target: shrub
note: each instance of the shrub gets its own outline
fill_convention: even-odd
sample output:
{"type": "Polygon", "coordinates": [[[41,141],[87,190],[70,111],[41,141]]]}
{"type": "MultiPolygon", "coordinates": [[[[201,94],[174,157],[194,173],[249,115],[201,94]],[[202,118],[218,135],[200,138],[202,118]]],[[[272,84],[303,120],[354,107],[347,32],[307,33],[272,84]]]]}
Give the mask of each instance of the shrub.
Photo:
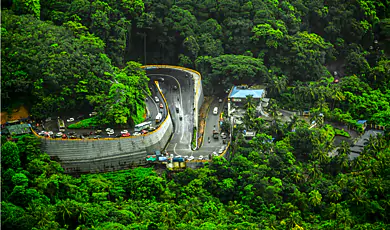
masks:
{"type": "Polygon", "coordinates": [[[92,117],[80,121],[76,123],[72,124],[67,127],[70,129],[76,129],[89,128],[95,126],[97,126],[98,122],[96,117],[92,117]]]}
{"type": "Polygon", "coordinates": [[[335,128],[335,135],[337,136],[341,136],[345,137],[350,138],[350,134],[348,132],[344,131],[344,129],[341,130],[337,128],[335,128]]]}

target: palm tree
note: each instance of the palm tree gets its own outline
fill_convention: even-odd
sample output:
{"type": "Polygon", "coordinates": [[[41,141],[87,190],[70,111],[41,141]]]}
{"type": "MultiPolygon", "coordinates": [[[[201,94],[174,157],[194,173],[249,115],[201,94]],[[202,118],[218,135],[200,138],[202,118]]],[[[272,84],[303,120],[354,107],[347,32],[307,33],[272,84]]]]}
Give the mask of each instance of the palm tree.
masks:
{"type": "Polygon", "coordinates": [[[269,108],[270,112],[271,117],[272,115],[273,120],[277,120],[276,119],[279,109],[279,107],[275,99],[271,99],[270,102],[269,108]]]}
{"type": "Polygon", "coordinates": [[[312,162],[310,165],[306,166],[308,167],[307,170],[309,174],[309,175],[312,179],[316,179],[317,178],[322,174],[322,170],[318,161],[316,161],[312,162]]]}
{"type": "Polygon", "coordinates": [[[256,105],[253,98],[253,95],[248,95],[247,97],[246,95],[246,100],[245,109],[255,109],[256,107],[256,105]]]}
{"type": "Polygon", "coordinates": [[[255,110],[255,109],[248,107],[245,114],[243,118],[245,126],[248,128],[246,129],[252,129],[254,126],[255,110]]]}
{"type": "Polygon", "coordinates": [[[367,198],[366,193],[361,190],[362,189],[358,189],[350,196],[352,196],[352,200],[351,201],[358,206],[363,206],[364,208],[367,203],[367,198]]]}
{"type": "Polygon", "coordinates": [[[349,143],[343,140],[340,144],[340,145],[337,151],[339,155],[340,155],[344,154],[349,155],[351,151],[350,148],[351,147],[349,143]]]}
{"type": "Polygon", "coordinates": [[[273,76],[270,78],[269,79],[269,85],[270,90],[269,90],[272,95],[276,96],[285,90],[287,86],[288,78],[285,76],[283,75],[279,77],[277,76],[273,76]]]}
{"type": "Polygon", "coordinates": [[[316,190],[314,190],[309,193],[309,200],[313,206],[317,206],[321,204],[322,199],[322,195],[316,190]]]}

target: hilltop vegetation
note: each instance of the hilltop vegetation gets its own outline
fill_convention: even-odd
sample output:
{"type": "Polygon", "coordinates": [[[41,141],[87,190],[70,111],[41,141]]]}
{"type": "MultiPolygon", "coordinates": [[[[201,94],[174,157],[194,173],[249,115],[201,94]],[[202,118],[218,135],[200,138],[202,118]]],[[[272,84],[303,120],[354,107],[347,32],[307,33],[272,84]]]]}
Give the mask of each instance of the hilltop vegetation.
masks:
{"type": "Polygon", "coordinates": [[[270,229],[389,229],[390,189],[390,134],[388,130],[375,138],[370,136],[361,155],[353,161],[349,160],[350,146],[346,141],[341,143],[335,157],[329,157],[328,153],[334,149],[333,140],[335,135],[349,136],[323,123],[309,130],[307,123],[295,117],[290,123],[281,123],[277,118],[277,111],[281,107],[293,110],[311,110],[314,120],[323,112],[326,120],[340,121],[361,132],[363,128],[355,123],[359,119],[367,119],[370,123],[390,127],[390,13],[388,1],[360,0],[356,1],[280,0],[167,1],[155,0],[68,0],[64,1],[34,0],[7,0],[2,5],[2,110],[21,102],[29,106],[32,114],[40,119],[53,114],[86,109],[99,111],[98,120],[102,123],[130,124],[140,119],[145,95],[150,93],[147,86],[148,79],[138,63],[146,59],[148,64],[172,64],[193,68],[201,72],[206,92],[213,92],[219,84],[223,89],[232,84],[266,84],[269,97],[275,98],[270,103],[271,116],[275,120],[268,126],[263,119],[254,117],[254,111],[248,106],[243,125],[259,133],[252,141],[246,142],[240,134],[244,126],[237,126],[231,148],[234,153],[230,161],[217,157],[202,169],[159,175],[151,169],[141,168],[104,174],[86,175],[77,178],[64,174],[61,166],[39,150],[39,141],[33,137],[25,136],[13,141],[2,138],[2,229],[270,229]]]}

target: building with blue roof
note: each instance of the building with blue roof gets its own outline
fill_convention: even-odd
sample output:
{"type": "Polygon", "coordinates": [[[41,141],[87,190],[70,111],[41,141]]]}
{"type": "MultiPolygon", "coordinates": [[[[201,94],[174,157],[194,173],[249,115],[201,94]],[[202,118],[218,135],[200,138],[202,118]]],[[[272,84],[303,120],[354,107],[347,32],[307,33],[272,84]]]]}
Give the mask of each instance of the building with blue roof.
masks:
{"type": "Polygon", "coordinates": [[[233,111],[234,107],[242,107],[246,104],[247,100],[247,96],[251,95],[256,106],[261,106],[261,103],[264,98],[267,92],[263,89],[251,89],[244,85],[245,86],[233,86],[228,96],[228,115],[230,116],[231,112],[233,111]]]}

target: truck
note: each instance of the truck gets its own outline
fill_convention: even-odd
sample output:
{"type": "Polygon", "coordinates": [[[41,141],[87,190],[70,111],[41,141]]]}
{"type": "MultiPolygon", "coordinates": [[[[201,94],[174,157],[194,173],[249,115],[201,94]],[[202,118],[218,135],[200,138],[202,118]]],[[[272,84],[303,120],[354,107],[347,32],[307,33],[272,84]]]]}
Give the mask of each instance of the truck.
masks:
{"type": "Polygon", "coordinates": [[[65,124],[64,120],[63,120],[59,118],[58,119],[58,124],[59,132],[65,132],[65,124]]]}
{"type": "Polygon", "coordinates": [[[215,139],[219,139],[219,132],[215,130],[213,130],[213,138],[215,139]]]}

